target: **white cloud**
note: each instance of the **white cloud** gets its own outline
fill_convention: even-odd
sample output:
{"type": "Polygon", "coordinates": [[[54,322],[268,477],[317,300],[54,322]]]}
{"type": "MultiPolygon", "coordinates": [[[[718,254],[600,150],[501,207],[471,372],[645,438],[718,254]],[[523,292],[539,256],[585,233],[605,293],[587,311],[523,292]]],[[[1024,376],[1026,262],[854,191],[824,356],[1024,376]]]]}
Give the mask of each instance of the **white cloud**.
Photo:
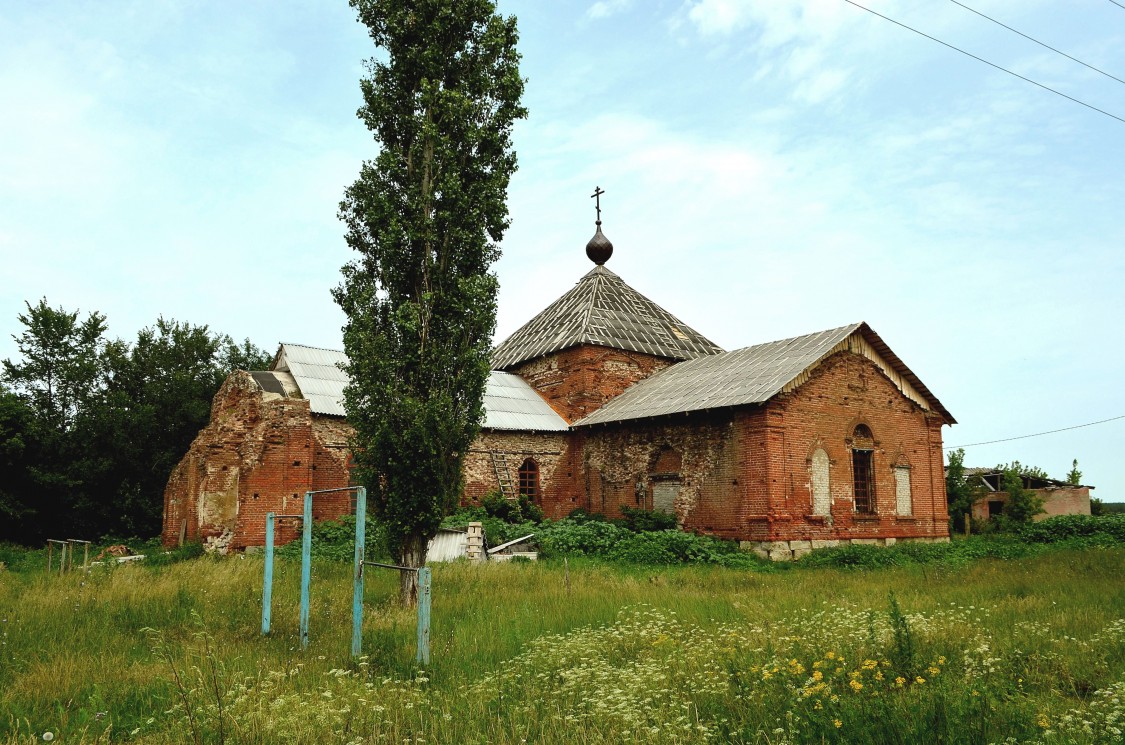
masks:
{"type": "Polygon", "coordinates": [[[589,7],[586,12],[586,16],[591,19],[602,19],[607,18],[628,9],[632,4],[632,0],[598,0],[589,7]]]}

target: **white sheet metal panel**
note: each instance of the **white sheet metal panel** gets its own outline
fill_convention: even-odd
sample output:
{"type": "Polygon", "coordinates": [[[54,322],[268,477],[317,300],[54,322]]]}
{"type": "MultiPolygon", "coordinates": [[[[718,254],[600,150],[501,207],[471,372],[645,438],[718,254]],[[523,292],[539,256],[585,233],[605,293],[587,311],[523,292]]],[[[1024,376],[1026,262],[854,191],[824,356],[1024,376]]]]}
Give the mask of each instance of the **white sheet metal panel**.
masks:
{"type": "Polygon", "coordinates": [[[458,530],[441,528],[438,532],[430,541],[427,548],[427,562],[442,562],[450,561],[467,556],[467,532],[458,530]]]}
{"type": "Polygon", "coordinates": [[[569,429],[567,422],[525,381],[517,375],[498,371],[491,371],[484,398],[485,418],[482,427],[489,429],[531,431],[565,431],[569,429]]]}
{"type": "MultiPolygon", "coordinates": [[[[309,400],[312,413],[344,417],[343,392],[349,381],[341,366],[348,360],[343,352],[285,343],[281,345],[274,367],[275,371],[289,372],[299,388],[302,396],[309,400]]],[[[531,431],[566,431],[569,425],[523,379],[513,374],[492,371],[486,385],[484,400],[485,417],[482,426],[489,429],[531,431]]]]}

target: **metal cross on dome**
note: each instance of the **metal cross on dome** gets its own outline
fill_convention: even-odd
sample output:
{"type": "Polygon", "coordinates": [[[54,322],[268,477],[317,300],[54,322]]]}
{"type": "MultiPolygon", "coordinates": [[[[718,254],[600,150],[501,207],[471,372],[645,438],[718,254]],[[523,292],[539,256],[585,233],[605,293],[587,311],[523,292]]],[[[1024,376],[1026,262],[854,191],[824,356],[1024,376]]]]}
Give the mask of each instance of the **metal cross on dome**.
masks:
{"type": "Polygon", "coordinates": [[[601,221],[600,218],[600,196],[606,192],[599,187],[601,186],[595,186],[595,192],[591,196],[591,198],[595,198],[596,202],[597,222],[600,226],[601,221]]]}

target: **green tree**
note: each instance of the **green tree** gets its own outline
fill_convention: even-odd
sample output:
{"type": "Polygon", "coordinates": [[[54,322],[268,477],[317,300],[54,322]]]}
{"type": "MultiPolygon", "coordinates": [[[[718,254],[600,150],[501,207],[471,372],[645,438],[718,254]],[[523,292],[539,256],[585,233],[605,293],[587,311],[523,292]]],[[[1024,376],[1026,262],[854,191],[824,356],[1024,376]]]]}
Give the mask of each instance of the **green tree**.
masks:
{"type": "Polygon", "coordinates": [[[964,459],[965,454],[964,449],[960,448],[948,454],[949,461],[946,471],[946,487],[949,516],[953,524],[954,530],[961,531],[965,530],[965,514],[971,514],[974,503],[979,500],[983,493],[980,486],[971,484],[965,474],[964,459]]]}
{"type": "Polygon", "coordinates": [[[1078,468],[1078,463],[1077,459],[1073,459],[1072,464],[1072,468],[1068,473],[1066,477],[1067,483],[1076,486],[1081,485],[1081,481],[1083,474],[1078,468]]]}
{"type": "MultiPolygon", "coordinates": [[[[345,393],[345,405],[356,434],[352,445],[358,472],[373,498],[373,507],[385,523],[392,554],[401,565],[417,567],[424,563],[427,542],[436,532],[443,514],[460,496],[462,458],[479,429],[491,337],[494,330],[497,281],[489,269],[499,254],[497,245],[508,225],[506,190],[517,163],[510,141],[513,123],[527,114],[520,104],[524,81],[519,75],[516,19],[499,16],[491,0],[350,0],[384,57],[372,59],[361,85],[364,102],[358,113],[380,145],[378,157],[363,164],[358,180],[346,190],[340,209],[348,243],[360,256],[343,268],[343,281],[333,294],[345,313],[344,342],[351,382],[345,393]]],[[[402,572],[401,597],[408,604],[416,598],[416,572],[402,572]]]]}
{"type": "MultiPolygon", "coordinates": [[[[0,472],[3,476],[0,480],[0,541],[20,541],[27,532],[29,524],[34,520],[38,505],[34,503],[35,489],[35,479],[33,469],[37,447],[34,413],[25,400],[11,392],[0,388],[0,472]]],[[[35,535],[36,541],[42,537],[35,535]]]]}
{"type": "Polygon", "coordinates": [[[1003,491],[1007,493],[1008,497],[1003,509],[1003,516],[1015,524],[1025,524],[1031,522],[1034,516],[1043,512],[1043,498],[1031,490],[1024,487],[1024,478],[1026,474],[1011,467],[1004,469],[1000,483],[1003,491]]]}
{"type": "Polygon", "coordinates": [[[103,380],[102,352],[105,345],[106,318],[98,312],[90,312],[84,321],[78,322],[79,313],[51,308],[44,297],[34,306],[26,302],[27,313],[16,316],[25,329],[19,336],[13,336],[22,361],[14,364],[9,358],[3,361],[1,379],[15,391],[26,398],[43,421],[56,429],[64,431],[72,427],[80,411],[97,392],[103,380]]]}
{"type": "Polygon", "coordinates": [[[206,327],[159,319],[154,327],[141,329],[134,344],[105,338],[105,316],[95,312],[80,322],[78,313],[50,307],[44,299],[18,317],[25,330],[15,337],[21,357],[3,361],[0,382],[0,472],[0,537],[30,543],[57,536],[96,538],[105,534],[149,536],[159,532],[164,490],[170,472],[209,417],[211,400],[230,369],[237,367],[265,367],[271,357],[247,341],[239,345],[225,335],[215,335],[206,327]]]}

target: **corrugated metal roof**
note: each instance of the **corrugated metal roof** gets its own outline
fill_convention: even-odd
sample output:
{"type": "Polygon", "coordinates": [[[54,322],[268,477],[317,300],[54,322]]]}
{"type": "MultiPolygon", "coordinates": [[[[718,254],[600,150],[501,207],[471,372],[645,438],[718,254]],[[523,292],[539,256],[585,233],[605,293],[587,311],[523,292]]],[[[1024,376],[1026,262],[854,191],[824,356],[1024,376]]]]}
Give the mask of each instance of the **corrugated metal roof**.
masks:
{"type": "Polygon", "coordinates": [[[523,379],[514,374],[498,371],[491,371],[485,395],[485,420],[482,426],[491,429],[535,431],[565,431],[569,429],[567,422],[547,404],[545,400],[523,379]]]}
{"type": "MultiPolygon", "coordinates": [[[[313,413],[344,417],[343,392],[349,380],[341,365],[347,363],[347,356],[342,352],[286,343],[280,346],[273,367],[275,371],[289,372],[293,377],[303,397],[310,401],[310,408],[313,413]]],[[[482,426],[489,429],[531,431],[566,431],[568,426],[565,420],[558,414],[519,376],[499,371],[492,371],[486,384],[484,403],[485,416],[482,426]]]]}
{"type": "Polygon", "coordinates": [[[602,266],[597,266],[579,280],[576,285],[494,349],[492,355],[493,367],[504,371],[525,361],[582,344],[590,344],[634,351],[677,360],[691,359],[723,351],[719,347],[625,283],[619,276],[602,266]]]}
{"type": "Polygon", "coordinates": [[[929,391],[864,322],[838,328],[695,359],[673,365],[636,384],[595,412],[575,423],[575,427],[726,407],[764,403],[782,391],[843,344],[854,334],[860,333],[869,344],[884,354],[887,363],[925,397],[928,403],[952,422],[952,417],[929,391]]]}
{"type": "Polygon", "coordinates": [[[293,376],[303,397],[309,401],[312,413],[343,417],[346,415],[343,404],[343,391],[350,379],[340,366],[348,362],[343,352],[293,344],[282,343],[271,369],[288,372],[293,376]]]}

